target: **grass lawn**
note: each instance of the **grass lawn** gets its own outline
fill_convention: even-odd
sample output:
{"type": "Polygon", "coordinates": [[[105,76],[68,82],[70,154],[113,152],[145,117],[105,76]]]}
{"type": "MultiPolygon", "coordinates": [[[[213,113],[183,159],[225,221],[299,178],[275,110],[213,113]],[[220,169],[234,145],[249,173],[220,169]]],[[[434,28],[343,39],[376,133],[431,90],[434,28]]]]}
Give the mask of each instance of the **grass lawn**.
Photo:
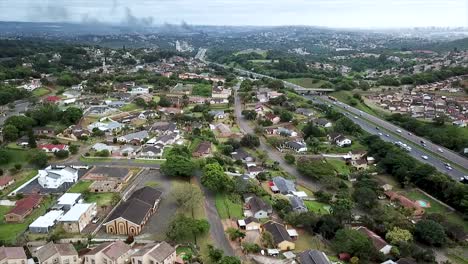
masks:
{"type": "Polygon", "coordinates": [[[328,163],[332,165],[339,174],[349,175],[350,173],[350,169],[348,165],[347,165],[345,161],[338,159],[326,159],[328,163]]]}
{"type": "Polygon", "coordinates": [[[215,200],[216,208],[221,219],[230,219],[228,218],[242,219],[243,217],[243,207],[241,203],[237,202],[233,202],[227,195],[223,194],[217,194],[215,200]]]}
{"type": "Polygon", "coordinates": [[[82,181],[84,180],[80,181],[71,187],[67,192],[70,193],[82,193],[87,190],[89,189],[89,187],[92,183],[92,181],[82,181]]]}
{"type": "Polygon", "coordinates": [[[112,198],[114,194],[115,193],[90,193],[88,197],[85,198],[86,202],[91,203],[97,203],[98,206],[107,206],[112,204],[112,198]]]}
{"type": "Polygon", "coordinates": [[[294,251],[297,252],[301,252],[305,250],[314,249],[316,249],[324,252],[330,254],[331,252],[330,248],[325,244],[316,236],[314,236],[307,232],[302,230],[297,230],[299,235],[297,240],[293,242],[295,242],[296,247],[294,251]]]}
{"type": "Polygon", "coordinates": [[[322,84],[323,85],[329,82],[327,81],[311,78],[294,78],[292,79],[287,79],[286,81],[290,82],[297,85],[301,86],[305,88],[322,88],[322,84]]]}
{"type": "Polygon", "coordinates": [[[211,97],[212,95],[212,89],[211,85],[207,84],[197,84],[193,86],[192,95],[194,96],[211,97]]]}
{"type": "Polygon", "coordinates": [[[329,205],[315,201],[304,201],[305,204],[309,211],[314,212],[321,215],[330,213],[329,212],[329,205]]]}
{"type": "Polygon", "coordinates": [[[3,224],[4,222],[4,216],[7,212],[13,208],[14,207],[6,206],[0,206],[0,224],[3,224]]]}
{"type": "Polygon", "coordinates": [[[468,222],[463,220],[461,216],[460,216],[456,213],[451,211],[435,200],[429,197],[416,189],[414,189],[404,193],[407,197],[413,200],[423,200],[427,202],[429,202],[431,207],[427,208],[425,208],[426,213],[438,213],[442,214],[446,217],[447,221],[458,224],[464,227],[465,231],[468,232],[468,222]]]}
{"type": "Polygon", "coordinates": [[[155,181],[149,181],[145,183],[145,186],[151,187],[155,188],[155,187],[159,186],[159,182],[155,181]]]}
{"type": "Polygon", "coordinates": [[[37,175],[37,170],[23,170],[18,173],[14,175],[13,175],[15,179],[15,183],[5,189],[1,192],[3,195],[7,195],[8,194],[12,191],[19,187],[37,175]]]}
{"type": "Polygon", "coordinates": [[[50,90],[47,89],[43,87],[39,87],[41,88],[35,89],[32,93],[32,95],[36,97],[41,97],[50,93],[50,90]]]}
{"type": "Polygon", "coordinates": [[[382,117],[386,117],[384,112],[377,109],[372,108],[366,104],[361,102],[353,97],[353,93],[349,91],[339,91],[331,94],[333,96],[338,99],[338,100],[350,105],[369,114],[382,117]]]}
{"type": "Polygon", "coordinates": [[[356,139],[352,139],[352,143],[350,146],[344,147],[339,147],[335,145],[322,144],[323,148],[326,148],[326,152],[329,153],[347,153],[351,151],[362,150],[367,150],[367,148],[358,141],[356,139]]]}
{"type": "Polygon", "coordinates": [[[157,103],[160,101],[160,96],[153,96],[153,101],[157,103]]]}
{"type": "Polygon", "coordinates": [[[296,188],[298,191],[302,191],[306,193],[309,197],[314,197],[314,196],[313,192],[309,189],[303,186],[304,185],[299,185],[299,183],[296,187],[296,188]]]}
{"type": "Polygon", "coordinates": [[[139,109],[140,107],[133,103],[129,103],[131,104],[127,104],[120,108],[120,110],[125,112],[132,111],[139,109]]]}
{"type": "Polygon", "coordinates": [[[6,151],[8,156],[9,156],[9,162],[0,166],[0,168],[9,168],[14,166],[14,164],[21,164],[23,165],[29,162],[30,153],[31,152],[26,149],[15,149],[5,148],[4,150],[6,151]]]}
{"type": "MultiPolygon", "coordinates": [[[[0,241],[3,241],[7,243],[15,243],[18,236],[22,234],[35,219],[44,214],[49,207],[54,203],[54,200],[50,198],[45,198],[41,203],[40,208],[35,209],[32,214],[27,217],[23,223],[4,223],[0,224],[0,241]]],[[[7,211],[6,208],[1,208],[1,211],[4,215],[10,208],[7,211]]],[[[1,215],[1,216],[3,220],[3,215],[1,215]]]]}

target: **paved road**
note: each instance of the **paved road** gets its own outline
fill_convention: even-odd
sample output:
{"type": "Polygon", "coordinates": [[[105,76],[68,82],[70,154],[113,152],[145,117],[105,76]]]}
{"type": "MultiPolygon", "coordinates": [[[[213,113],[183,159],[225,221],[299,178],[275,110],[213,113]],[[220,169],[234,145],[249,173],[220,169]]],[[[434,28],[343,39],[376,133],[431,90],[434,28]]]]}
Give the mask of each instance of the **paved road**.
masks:
{"type": "MultiPolygon", "coordinates": [[[[393,142],[401,141],[409,145],[412,149],[407,153],[419,161],[429,164],[433,166],[441,172],[445,173],[454,179],[458,180],[465,175],[463,171],[454,166],[452,170],[447,170],[444,161],[435,155],[433,151],[427,150],[420,145],[418,140],[408,140],[408,138],[413,139],[419,138],[410,133],[391,124],[387,126],[385,123],[383,126],[381,122],[374,122],[373,116],[367,114],[358,110],[341,103],[335,103],[338,110],[348,116],[352,121],[360,126],[367,132],[378,136],[385,141],[395,143],[393,142]],[[428,156],[427,160],[423,159],[422,156],[428,156]],[[397,128],[401,130],[401,133],[397,132],[397,128]]],[[[307,96],[307,98],[312,100],[315,102],[324,102],[330,104],[334,103],[327,99],[323,97],[318,98],[318,97],[307,96]]],[[[389,122],[381,121],[387,123],[389,122]]]]}
{"type": "MultiPolygon", "coordinates": [[[[296,177],[297,182],[312,190],[313,191],[317,191],[321,189],[321,185],[315,182],[310,179],[303,176],[298,172],[295,166],[286,163],[282,155],[274,148],[265,142],[265,141],[261,136],[260,141],[260,145],[259,149],[268,153],[268,157],[274,161],[278,162],[281,167],[288,173],[296,177]]],[[[250,125],[247,120],[244,119],[241,113],[242,111],[242,104],[240,98],[237,93],[238,85],[235,89],[235,111],[237,122],[241,130],[245,133],[254,134],[254,130],[250,125]]]]}
{"type": "Polygon", "coordinates": [[[131,160],[120,160],[104,162],[93,162],[73,161],[56,163],[56,165],[65,165],[86,166],[121,166],[134,167],[147,168],[154,169],[158,169],[160,168],[160,164],[143,163],[137,162],[133,160],[129,159],[131,160]]]}
{"type": "Polygon", "coordinates": [[[215,194],[204,187],[200,182],[201,173],[202,172],[198,171],[194,174],[197,178],[196,182],[204,193],[205,198],[204,201],[205,211],[207,215],[207,219],[210,225],[210,235],[215,242],[214,246],[223,250],[226,255],[231,256],[235,256],[235,252],[227,238],[224,229],[221,219],[216,208],[215,201],[215,194]]]}

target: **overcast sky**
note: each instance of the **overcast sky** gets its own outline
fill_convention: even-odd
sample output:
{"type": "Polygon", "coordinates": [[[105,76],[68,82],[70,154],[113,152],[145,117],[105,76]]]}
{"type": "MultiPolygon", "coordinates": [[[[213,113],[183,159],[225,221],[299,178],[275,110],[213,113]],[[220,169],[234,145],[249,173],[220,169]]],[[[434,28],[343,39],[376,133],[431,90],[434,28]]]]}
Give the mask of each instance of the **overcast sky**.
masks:
{"type": "Polygon", "coordinates": [[[0,0],[0,20],[5,21],[64,22],[90,22],[123,23],[139,25],[170,23],[175,24],[185,22],[191,24],[214,25],[311,25],[333,27],[357,27],[366,28],[432,26],[468,26],[468,0],[0,0]]]}

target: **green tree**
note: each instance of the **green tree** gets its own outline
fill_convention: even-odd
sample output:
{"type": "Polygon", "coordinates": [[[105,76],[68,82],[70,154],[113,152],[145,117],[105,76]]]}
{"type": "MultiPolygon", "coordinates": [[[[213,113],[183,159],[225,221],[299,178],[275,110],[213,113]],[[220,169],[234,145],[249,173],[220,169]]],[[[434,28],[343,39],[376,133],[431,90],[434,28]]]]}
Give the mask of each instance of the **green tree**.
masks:
{"type": "Polygon", "coordinates": [[[34,131],[30,130],[28,132],[28,146],[31,148],[35,148],[37,147],[37,143],[33,132],[34,131]]]}
{"type": "Polygon", "coordinates": [[[386,237],[385,235],[386,240],[390,242],[392,244],[397,244],[401,242],[408,242],[412,241],[413,237],[410,231],[403,229],[402,229],[398,227],[394,227],[391,231],[387,232],[386,237]]]}
{"type": "Polygon", "coordinates": [[[74,107],[68,107],[63,113],[62,120],[65,124],[70,125],[75,124],[81,119],[83,115],[83,111],[81,109],[74,107]]]}
{"type": "Polygon", "coordinates": [[[245,119],[250,120],[255,120],[257,117],[257,112],[256,114],[255,110],[244,110],[242,111],[242,115],[243,115],[245,119]]]}
{"type": "Polygon", "coordinates": [[[227,229],[226,232],[229,236],[229,238],[233,241],[244,238],[246,234],[240,230],[239,229],[230,227],[230,228],[227,229]]]}
{"type": "Polygon", "coordinates": [[[261,248],[258,244],[254,243],[251,243],[246,242],[242,243],[243,252],[248,253],[256,253],[260,252],[261,248]]]}
{"type": "Polygon", "coordinates": [[[415,227],[415,237],[420,241],[426,244],[433,246],[442,246],[446,242],[447,238],[443,227],[438,223],[432,220],[425,220],[425,219],[418,222],[415,227]]]}
{"type": "Polygon", "coordinates": [[[295,156],[291,154],[289,154],[289,153],[285,155],[284,158],[286,162],[286,163],[290,164],[294,164],[295,162],[295,156]]]}
{"type": "Polygon", "coordinates": [[[264,231],[261,235],[261,242],[264,247],[270,248],[274,248],[275,246],[273,235],[269,232],[268,231],[264,231]]]}
{"type": "Polygon", "coordinates": [[[211,245],[208,245],[208,255],[210,259],[213,263],[218,263],[223,258],[224,252],[221,250],[211,245]]]}
{"type": "Polygon", "coordinates": [[[193,211],[196,206],[199,205],[202,200],[203,196],[201,190],[196,186],[190,183],[182,183],[175,186],[172,191],[172,195],[175,200],[177,205],[184,210],[187,210],[191,212],[193,217],[193,211]]]}
{"type": "Polygon", "coordinates": [[[32,153],[30,160],[31,163],[40,168],[42,168],[46,166],[48,161],[48,157],[47,156],[44,152],[37,150],[32,153]]]}
{"type": "Polygon", "coordinates": [[[336,252],[345,252],[358,257],[361,259],[368,259],[372,254],[373,247],[372,243],[367,236],[360,232],[356,230],[348,228],[344,228],[346,229],[341,229],[336,233],[335,237],[332,242],[332,245],[336,252]]]}
{"type": "Polygon", "coordinates": [[[77,154],[79,149],[79,145],[70,145],[69,148],[70,153],[74,155],[75,154],[77,154]]]}
{"type": "Polygon", "coordinates": [[[195,219],[179,214],[170,222],[166,235],[169,240],[176,242],[181,242],[189,238],[194,238],[195,240],[197,236],[206,233],[209,229],[209,224],[207,220],[203,219],[195,219]]]}
{"type": "Polygon", "coordinates": [[[4,149],[0,149],[0,164],[7,164],[10,160],[10,156],[8,152],[4,149]]]}
{"type": "Polygon", "coordinates": [[[241,264],[241,262],[238,257],[232,256],[225,256],[220,260],[219,264],[241,264]]]}
{"type": "Polygon", "coordinates": [[[345,222],[349,222],[351,219],[352,215],[352,211],[354,204],[350,199],[344,198],[338,198],[332,203],[331,208],[332,215],[334,215],[337,219],[343,223],[345,222]]]}
{"type": "Polygon", "coordinates": [[[372,189],[367,187],[362,187],[358,188],[355,188],[353,195],[353,198],[356,203],[360,206],[366,209],[370,209],[377,205],[378,200],[378,196],[376,192],[372,189]]]}
{"type": "Polygon", "coordinates": [[[19,137],[19,131],[15,126],[11,125],[5,125],[3,129],[3,137],[4,141],[11,142],[17,140],[19,137]]]}
{"type": "Polygon", "coordinates": [[[173,177],[181,177],[190,178],[193,174],[196,168],[196,166],[193,161],[189,158],[185,156],[179,155],[175,155],[169,154],[166,159],[166,161],[162,164],[160,169],[165,175],[173,177]]]}
{"type": "Polygon", "coordinates": [[[61,150],[54,152],[54,156],[58,158],[59,159],[64,159],[68,157],[69,155],[69,151],[65,150],[61,150]]]}
{"type": "Polygon", "coordinates": [[[233,188],[233,184],[232,180],[224,171],[222,166],[218,163],[211,163],[206,165],[203,169],[203,174],[201,178],[201,183],[211,191],[220,192],[228,191],[233,188]]]}
{"type": "Polygon", "coordinates": [[[245,147],[252,148],[256,148],[260,146],[260,141],[258,137],[258,136],[250,134],[246,134],[245,136],[241,138],[240,144],[245,147]]]}

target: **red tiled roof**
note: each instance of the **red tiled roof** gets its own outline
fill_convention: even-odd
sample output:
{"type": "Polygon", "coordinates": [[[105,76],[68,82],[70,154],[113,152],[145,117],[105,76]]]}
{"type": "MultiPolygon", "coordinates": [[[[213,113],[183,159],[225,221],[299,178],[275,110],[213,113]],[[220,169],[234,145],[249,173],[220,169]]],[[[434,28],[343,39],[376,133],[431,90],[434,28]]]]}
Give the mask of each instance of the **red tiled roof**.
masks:
{"type": "Polygon", "coordinates": [[[14,214],[19,215],[24,217],[27,213],[39,204],[42,199],[43,198],[39,195],[35,194],[36,195],[31,195],[24,198],[16,202],[16,206],[7,213],[8,214],[14,214]]]}
{"type": "Polygon", "coordinates": [[[64,144],[43,144],[38,146],[39,149],[45,149],[43,148],[50,150],[54,149],[55,148],[62,150],[67,146],[64,144]]]}
{"type": "Polygon", "coordinates": [[[57,96],[48,96],[47,98],[46,96],[46,101],[51,102],[56,102],[61,100],[61,98],[57,96]]]}
{"type": "Polygon", "coordinates": [[[361,226],[355,229],[367,236],[371,241],[374,246],[377,250],[380,250],[389,244],[383,239],[375,233],[367,228],[363,226],[361,226]]]}
{"type": "Polygon", "coordinates": [[[385,193],[389,198],[392,201],[397,200],[403,207],[414,210],[413,214],[417,216],[423,215],[424,214],[424,210],[420,205],[406,197],[395,192],[389,191],[385,192],[385,193]]]}
{"type": "Polygon", "coordinates": [[[3,176],[5,177],[0,177],[0,186],[4,186],[10,184],[8,183],[14,179],[14,178],[10,176],[3,176]]]}

